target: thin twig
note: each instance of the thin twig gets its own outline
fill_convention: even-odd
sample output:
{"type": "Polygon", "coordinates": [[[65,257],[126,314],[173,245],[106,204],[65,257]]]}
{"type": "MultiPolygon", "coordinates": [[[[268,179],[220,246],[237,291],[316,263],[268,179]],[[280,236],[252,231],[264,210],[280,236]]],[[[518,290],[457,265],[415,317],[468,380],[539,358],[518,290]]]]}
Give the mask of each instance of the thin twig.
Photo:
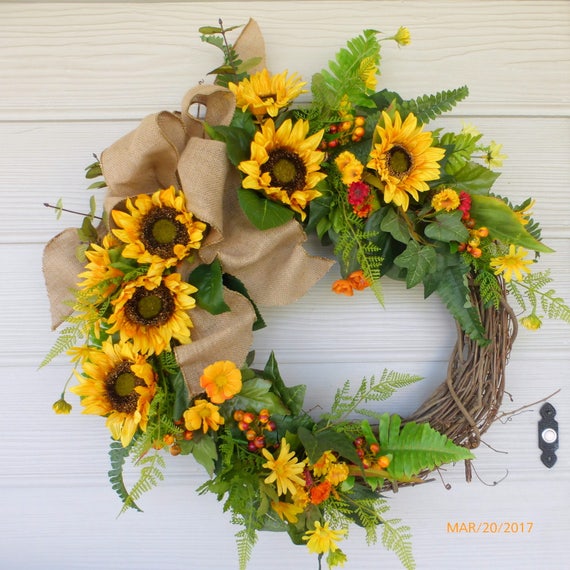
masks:
{"type": "Polygon", "coordinates": [[[496,416],[495,421],[500,420],[505,417],[509,417],[517,414],[524,410],[525,410],[540,403],[544,402],[548,400],[557,394],[562,390],[558,389],[550,395],[539,400],[521,407],[513,411],[509,412],[504,412],[501,414],[496,416]]]}
{"type": "Polygon", "coordinates": [[[48,203],[46,203],[42,204],[46,207],[58,210],[58,211],[70,213],[81,216],[86,217],[102,220],[103,218],[99,216],[87,214],[85,213],[72,210],[57,206],[52,205],[48,203]]]}

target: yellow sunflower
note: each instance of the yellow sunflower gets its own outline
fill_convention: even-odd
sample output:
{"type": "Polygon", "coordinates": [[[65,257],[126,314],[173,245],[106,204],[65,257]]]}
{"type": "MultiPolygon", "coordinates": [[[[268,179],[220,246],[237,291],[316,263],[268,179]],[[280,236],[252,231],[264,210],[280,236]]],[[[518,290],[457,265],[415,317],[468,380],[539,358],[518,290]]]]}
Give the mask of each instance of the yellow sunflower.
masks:
{"type": "Polygon", "coordinates": [[[417,119],[411,112],[403,123],[400,114],[396,111],[393,122],[387,112],[382,113],[384,127],[378,124],[375,135],[377,142],[370,154],[370,160],[366,167],[375,169],[384,185],[384,200],[388,203],[392,202],[404,210],[408,209],[410,195],[418,201],[418,192],[430,190],[427,181],[439,178],[440,166],[438,161],[442,159],[445,153],[444,149],[432,146],[433,140],[431,132],[422,132],[422,127],[417,125],[417,119]]]}
{"type": "Polygon", "coordinates": [[[299,462],[294,451],[290,452],[290,448],[285,438],[282,438],[279,454],[276,459],[267,449],[263,448],[262,453],[268,461],[262,466],[272,472],[265,478],[264,482],[268,484],[276,481],[278,495],[284,495],[289,491],[293,497],[296,494],[298,486],[304,485],[304,481],[301,475],[305,467],[305,461],[299,462]]]}
{"type": "Polygon", "coordinates": [[[506,282],[510,282],[514,274],[516,280],[521,280],[523,277],[522,272],[530,273],[528,266],[532,264],[534,260],[525,260],[524,258],[528,253],[528,251],[521,247],[515,248],[515,245],[510,244],[509,249],[509,254],[492,258],[490,262],[490,267],[496,270],[493,272],[497,275],[502,274],[506,282]]]}
{"type": "Polygon", "coordinates": [[[170,351],[172,338],[182,344],[188,344],[190,340],[190,331],[192,323],[187,311],[195,307],[195,301],[191,296],[197,289],[191,285],[182,281],[180,274],[174,273],[167,276],[155,278],[145,275],[126,283],[116,298],[112,301],[113,312],[108,321],[111,327],[107,332],[111,334],[119,332],[122,341],[132,340],[135,350],[144,354],[159,354],[164,351],[170,351]]]}
{"type": "Polygon", "coordinates": [[[241,81],[237,84],[229,82],[228,87],[236,97],[236,105],[243,111],[249,110],[258,117],[268,115],[275,118],[281,109],[286,107],[300,94],[306,92],[302,89],[305,84],[296,73],[287,78],[287,70],[277,75],[271,76],[267,68],[241,81]]]}
{"type": "Polygon", "coordinates": [[[89,262],[85,266],[85,271],[79,274],[79,278],[83,279],[77,286],[83,289],[97,289],[97,294],[103,298],[107,298],[117,289],[119,280],[124,275],[122,271],[111,266],[110,251],[118,246],[119,243],[112,234],[107,234],[103,239],[101,247],[95,243],[91,244],[85,255],[89,262]]]}
{"type": "Polygon", "coordinates": [[[120,343],[114,344],[109,340],[103,343],[101,350],[92,351],[88,360],[82,363],[83,375],[75,372],[80,384],[69,389],[81,397],[81,402],[84,407],[83,413],[107,416],[106,424],[114,439],[120,440],[124,448],[129,444],[137,429],[146,431],[149,406],[156,392],[156,376],[152,367],[147,361],[145,356],[137,352],[131,343],[120,343]]]}
{"type": "Polygon", "coordinates": [[[166,189],[159,190],[151,195],[143,194],[137,196],[134,201],[129,198],[125,203],[128,212],[112,209],[112,217],[119,229],[112,229],[116,237],[126,244],[122,254],[125,258],[136,259],[139,264],[150,264],[152,268],[151,274],[160,274],[164,268],[172,266],[189,255],[191,250],[199,248],[207,225],[194,219],[192,213],[187,210],[184,195],[178,192],[172,186],[166,189]]]}
{"type": "Polygon", "coordinates": [[[240,163],[238,167],[246,176],[242,184],[244,188],[262,191],[270,199],[284,203],[300,214],[303,220],[306,216],[304,209],[309,201],[321,195],[314,187],[327,176],[319,169],[325,156],[323,152],[317,150],[323,135],[323,130],[308,137],[309,121],[298,120],[294,125],[289,118],[276,130],[272,119],[268,119],[256,134],[251,145],[251,159],[240,163]]]}

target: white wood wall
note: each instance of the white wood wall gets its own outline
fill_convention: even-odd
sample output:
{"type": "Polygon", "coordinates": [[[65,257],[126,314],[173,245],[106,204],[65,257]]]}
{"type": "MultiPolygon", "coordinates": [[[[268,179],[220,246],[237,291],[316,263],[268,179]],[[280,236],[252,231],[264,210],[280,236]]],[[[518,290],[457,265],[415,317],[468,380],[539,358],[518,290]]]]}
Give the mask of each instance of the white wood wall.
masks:
{"type": "MultiPolygon", "coordinates": [[[[190,457],[171,458],[166,482],[142,499],[144,514],[130,512],[116,519],[120,504],[107,482],[109,436],[102,418],[81,415],[77,400],[71,416],[57,416],[50,410],[71,370],[65,359],[41,371],[37,366],[54,341],[41,271],[41,251],[50,237],[78,220],[70,215],[59,220],[41,204],[63,198],[67,207],[85,210],[90,199],[82,173],[94,152],[99,153],[149,113],[178,107],[184,93],[220,62],[216,50],[200,42],[197,27],[223,19],[226,24],[240,24],[254,15],[265,33],[268,66],[274,71],[297,71],[309,80],[346,41],[368,26],[391,33],[404,24],[412,30],[413,43],[406,48],[385,44],[382,84],[409,97],[467,84],[472,95],[437,125],[456,130],[467,120],[503,146],[509,156],[496,189],[517,202],[533,194],[546,241],[557,253],[543,257],[542,266],[554,269],[556,292],[570,301],[570,230],[568,192],[570,180],[570,2],[562,0],[504,1],[323,1],[123,3],[0,3],[0,323],[0,568],[9,570],[144,569],[237,569],[232,527],[213,496],[197,496],[194,490],[205,477],[190,457]]],[[[521,332],[509,363],[506,411],[532,403],[562,388],[550,401],[557,407],[561,441],[558,463],[550,471],[540,463],[537,445],[538,405],[489,430],[474,466],[482,481],[464,482],[462,465],[446,472],[447,491],[440,481],[394,495],[392,514],[407,521],[412,528],[418,569],[535,568],[569,568],[570,455],[569,326],[548,321],[539,333],[521,332]],[[533,522],[532,532],[523,534],[449,534],[447,522],[533,522]]],[[[329,406],[334,389],[348,378],[359,380],[387,368],[423,374],[426,380],[396,396],[386,409],[404,414],[411,411],[443,377],[454,334],[452,322],[435,298],[424,303],[420,291],[406,292],[400,284],[385,282],[386,309],[381,309],[367,292],[350,299],[333,295],[329,287],[338,274],[334,270],[295,306],[264,311],[270,327],[256,335],[255,347],[261,364],[273,348],[288,382],[309,384],[308,406],[329,406]]],[[[302,547],[293,547],[285,535],[262,534],[249,568],[316,568],[316,559],[302,547]]],[[[356,529],[343,547],[349,557],[348,569],[400,568],[397,559],[378,545],[369,547],[356,529]]]]}

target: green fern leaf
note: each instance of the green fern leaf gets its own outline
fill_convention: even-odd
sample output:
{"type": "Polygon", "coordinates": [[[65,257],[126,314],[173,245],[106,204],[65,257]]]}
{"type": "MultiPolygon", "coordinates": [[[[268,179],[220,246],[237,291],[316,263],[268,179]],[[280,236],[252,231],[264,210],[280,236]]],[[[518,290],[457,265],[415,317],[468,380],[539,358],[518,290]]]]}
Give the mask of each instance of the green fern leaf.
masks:
{"type": "MultiPolygon", "coordinates": [[[[113,440],[111,444],[109,453],[111,464],[111,470],[108,471],[108,477],[113,489],[122,501],[124,505],[127,505],[127,501],[129,497],[129,493],[124,483],[123,476],[123,468],[126,458],[129,456],[132,446],[123,447],[120,441],[113,440]]],[[[130,501],[127,506],[141,512],[143,512],[134,501],[130,501]]]]}
{"type": "Polygon", "coordinates": [[[61,330],[57,339],[54,345],[50,350],[41,363],[40,368],[45,366],[51,362],[55,358],[78,344],[78,340],[83,337],[82,331],[83,327],[83,323],[80,323],[75,326],[67,327],[61,330]]]}
{"type": "Polygon", "coordinates": [[[386,413],[382,418],[379,425],[379,440],[383,453],[394,455],[387,472],[397,480],[408,480],[415,475],[427,469],[431,470],[443,464],[474,458],[473,454],[466,448],[456,445],[449,438],[433,429],[429,424],[410,422],[401,427],[401,418],[397,415],[390,415],[386,413]]]}
{"type": "Polygon", "coordinates": [[[417,117],[419,122],[424,124],[451,110],[456,104],[468,96],[469,92],[467,86],[463,86],[452,90],[445,90],[432,95],[424,95],[412,100],[405,101],[398,105],[403,114],[413,113],[417,117]]]}
{"type": "Polygon", "coordinates": [[[382,543],[385,548],[394,552],[398,557],[403,566],[408,570],[414,570],[416,566],[412,551],[411,534],[410,527],[401,524],[401,519],[391,519],[383,521],[382,543]]]}

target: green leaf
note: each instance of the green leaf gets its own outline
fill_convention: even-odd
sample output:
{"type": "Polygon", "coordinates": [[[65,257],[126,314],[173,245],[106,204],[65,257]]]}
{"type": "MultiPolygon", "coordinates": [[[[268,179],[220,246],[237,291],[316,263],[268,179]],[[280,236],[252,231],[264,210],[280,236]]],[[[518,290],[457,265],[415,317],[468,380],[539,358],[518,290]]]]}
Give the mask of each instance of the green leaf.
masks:
{"type": "Polygon", "coordinates": [[[392,454],[393,458],[387,470],[392,477],[397,480],[407,480],[425,470],[432,470],[441,465],[474,458],[473,454],[467,449],[453,443],[449,438],[433,429],[430,425],[425,423],[419,424],[412,422],[407,423],[401,429],[401,418],[397,415],[384,414],[379,425],[379,439],[383,454],[392,454]]]}
{"type": "Polygon", "coordinates": [[[428,224],[425,228],[425,235],[432,239],[444,242],[448,242],[455,241],[460,243],[465,242],[469,239],[469,231],[461,221],[462,215],[461,211],[456,210],[452,212],[442,212],[437,214],[434,221],[428,224]]]}
{"type": "Polygon", "coordinates": [[[329,429],[313,433],[304,427],[299,427],[297,434],[308,456],[311,463],[316,463],[323,454],[327,451],[335,451],[341,456],[355,464],[360,466],[361,462],[351,439],[342,433],[329,429]]]}
{"type": "Polygon", "coordinates": [[[236,277],[225,272],[223,275],[223,282],[224,286],[231,290],[238,292],[250,301],[255,312],[256,316],[256,320],[253,324],[252,327],[253,331],[262,329],[266,327],[266,324],[261,313],[256,304],[250,296],[243,282],[236,277]]]}
{"type": "Polygon", "coordinates": [[[217,459],[218,455],[215,443],[211,436],[202,434],[198,434],[190,443],[192,442],[191,451],[196,461],[204,467],[210,476],[214,473],[215,465],[215,460],[217,459]]]}
{"type": "Polygon", "coordinates": [[[294,211],[282,204],[277,203],[270,200],[257,191],[240,188],[238,191],[238,199],[244,213],[255,227],[261,230],[270,229],[282,225],[290,220],[294,217],[294,211]]]}
{"type": "Polygon", "coordinates": [[[391,234],[393,238],[405,244],[407,244],[411,237],[409,228],[404,219],[392,208],[388,207],[387,211],[382,220],[380,225],[380,229],[391,234]]]}
{"type": "Polygon", "coordinates": [[[464,265],[459,265],[455,266],[449,266],[443,269],[440,281],[437,286],[436,291],[443,301],[452,315],[460,325],[462,330],[481,345],[485,345],[490,342],[485,336],[485,331],[480,319],[477,311],[471,304],[469,300],[469,291],[466,280],[466,275],[468,268],[464,265]]]}
{"type": "Polygon", "coordinates": [[[111,443],[109,453],[111,465],[111,468],[108,472],[108,477],[113,489],[122,501],[123,504],[140,512],[142,511],[133,500],[129,500],[129,493],[125,485],[123,477],[123,469],[126,458],[129,456],[132,445],[125,447],[123,447],[120,441],[113,440],[111,443]]]}
{"type": "Polygon", "coordinates": [[[436,254],[434,247],[428,246],[421,246],[416,242],[411,240],[408,244],[406,250],[393,261],[397,266],[407,268],[406,281],[406,285],[408,289],[413,287],[422,282],[425,277],[435,268],[436,254]]]}
{"type": "Polygon", "coordinates": [[[174,394],[173,418],[177,419],[182,417],[185,410],[189,407],[190,401],[188,389],[181,371],[179,370],[176,374],[168,376],[171,388],[174,394]]]}
{"type": "Polygon", "coordinates": [[[472,195],[478,194],[487,195],[495,182],[501,173],[494,172],[482,165],[472,162],[468,162],[459,170],[453,173],[453,181],[452,185],[455,190],[467,192],[472,195]]]}
{"type": "MultiPolygon", "coordinates": [[[[233,165],[238,166],[243,161],[249,160],[250,156],[250,145],[253,137],[249,135],[248,131],[241,126],[223,125],[214,126],[204,123],[206,133],[214,140],[222,141],[226,143],[226,149],[228,158],[233,165]]],[[[240,113],[237,115],[245,115],[245,113],[240,113]]]]}
{"type": "Polygon", "coordinates": [[[98,237],[97,231],[94,227],[90,218],[86,216],[83,220],[80,230],[78,228],[78,234],[80,241],[88,243],[96,242],[98,237]]]}
{"type": "Polygon", "coordinates": [[[197,291],[194,295],[197,305],[215,315],[230,311],[230,307],[225,302],[223,298],[223,289],[222,270],[220,262],[217,258],[210,264],[203,264],[195,268],[188,277],[188,282],[196,287],[197,291]]]}
{"type": "Polygon", "coordinates": [[[267,408],[272,415],[275,414],[289,415],[290,411],[276,394],[270,391],[272,386],[272,382],[266,379],[257,377],[243,382],[241,391],[228,402],[232,409],[241,409],[252,410],[258,412],[262,409],[267,408]]]}
{"type": "Polygon", "coordinates": [[[467,86],[463,86],[452,90],[445,90],[432,95],[424,95],[412,100],[405,101],[398,106],[402,112],[402,120],[407,114],[411,112],[417,117],[419,122],[425,124],[431,120],[436,118],[443,113],[449,111],[460,101],[467,97],[469,92],[467,86]]]}
{"type": "Polygon", "coordinates": [[[306,389],[306,385],[298,385],[291,387],[286,386],[280,374],[273,350],[264,368],[264,376],[272,381],[273,389],[280,397],[285,405],[293,415],[299,415],[302,410],[306,389]]]}
{"type": "Polygon", "coordinates": [[[261,57],[253,57],[243,62],[239,65],[237,69],[238,73],[242,73],[247,72],[262,62],[263,58],[261,57]]]}
{"type": "Polygon", "coordinates": [[[554,251],[535,238],[529,233],[511,208],[502,200],[496,197],[488,196],[473,195],[472,198],[470,214],[477,222],[479,226],[486,226],[489,230],[490,236],[494,239],[498,239],[507,244],[512,244],[524,247],[536,251],[550,253],[554,251]]]}

